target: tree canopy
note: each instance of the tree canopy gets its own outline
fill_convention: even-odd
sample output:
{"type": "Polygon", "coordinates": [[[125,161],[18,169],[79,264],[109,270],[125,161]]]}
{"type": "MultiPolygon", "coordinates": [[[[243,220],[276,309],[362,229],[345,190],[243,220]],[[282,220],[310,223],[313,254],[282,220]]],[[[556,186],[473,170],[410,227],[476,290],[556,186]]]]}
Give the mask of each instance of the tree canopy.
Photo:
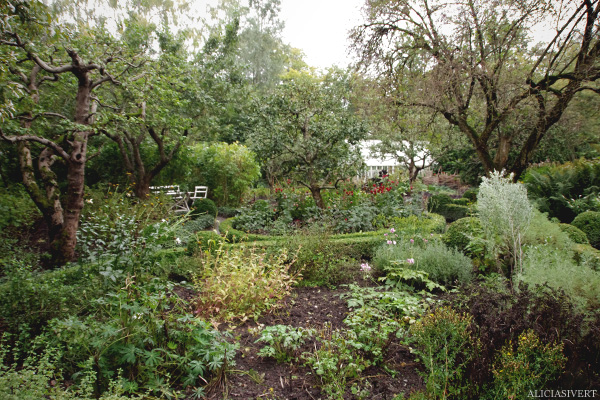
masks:
{"type": "Polygon", "coordinates": [[[353,47],[358,54],[364,71],[395,77],[397,86],[404,90],[396,99],[398,107],[417,107],[442,116],[468,138],[487,172],[504,169],[514,172],[516,178],[526,168],[549,129],[558,122],[573,99],[582,91],[599,92],[597,81],[600,77],[599,2],[589,0],[556,3],[541,1],[516,1],[512,0],[451,2],[436,0],[395,1],[373,0],[365,4],[365,23],[352,31],[353,47]],[[530,40],[533,30],[541,21],[554,27],[549,42],[537,45],[530,40]]]}

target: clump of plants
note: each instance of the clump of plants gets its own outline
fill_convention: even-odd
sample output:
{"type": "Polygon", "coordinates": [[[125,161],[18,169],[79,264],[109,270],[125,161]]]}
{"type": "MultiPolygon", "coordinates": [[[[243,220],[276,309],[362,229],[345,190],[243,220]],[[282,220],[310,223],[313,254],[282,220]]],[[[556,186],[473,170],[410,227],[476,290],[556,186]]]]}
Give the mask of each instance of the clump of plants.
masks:
{"type": "Polygon", "coordinates": [[[572,221],[572,225],[579,229],[585,233],[591,245],[596,248],[600,248],[600,212],[592,211],[587,211],[580,214],[572,221]]]}
{"type": "Polygon", "coordinates": [[[260,335],[256,342],[262,342],[267,344],[257,354],[262,357],[271,357],[280,363],[286,363],[297,359],[298,355],[298,351],[308,338],[312,337],[315,333],[315,329],[296,328],[284,325],[276,325],[265,327],[260,333],[260,335]]]}
{"type": "Polygon", "coordinates": [[[236,319],[258,318],[261,313],[275,309],[285,297],[289,295],[293,285],[299,280],[299,273],[292,274],[291,270],[293,263],[289,261],[287,253],[284,249],[278,255],[268,256],[263,252],[255,248],[235,247],[224,250],[223,245],[213,253],[205,253],[203,257],[199,259],[201,271],[194,278],[194,285],[200,294],[195,302],[195,314],[221,321],[236,319]]]}
{"type": "Polygon", "coordinates": [[[502,172],[493,171],[488,178],[483,176],[477,197],[477,208],[489,252],[494,255],[500,268],[503,260],[508,266],[510,275],[515,269],[521,273],[523,269],[523,238],[532,218],[533,208],[528,199],[526,189],[522,184],[512,182],[513,175],[504,178],[502,172]]]}

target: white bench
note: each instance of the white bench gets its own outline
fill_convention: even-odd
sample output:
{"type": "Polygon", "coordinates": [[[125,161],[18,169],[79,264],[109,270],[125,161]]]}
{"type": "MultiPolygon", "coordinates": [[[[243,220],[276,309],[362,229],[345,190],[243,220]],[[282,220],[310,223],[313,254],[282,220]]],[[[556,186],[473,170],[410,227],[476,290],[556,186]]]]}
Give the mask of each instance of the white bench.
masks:
{"type": "Polygon", "coordinates": [[[169,196],[170,196],[175,200],[174,204],[172,208],[175,212],[182,212],[186,213],[190,211],[189,207],[188,202],[189,197],[187,192],[181,192],[179,185],[170,185],[166,186],[151,186],[150,191],[154,193],[164,193],[169,196]]]}
{"type": "Polygon", "coordinates": [[[189,192],[189,198],[193,200],[194,201],[197,199],[202,199],[207,198],[208,188],[207,186],[195,186],[195,188],[193,192],[189,192]]]}

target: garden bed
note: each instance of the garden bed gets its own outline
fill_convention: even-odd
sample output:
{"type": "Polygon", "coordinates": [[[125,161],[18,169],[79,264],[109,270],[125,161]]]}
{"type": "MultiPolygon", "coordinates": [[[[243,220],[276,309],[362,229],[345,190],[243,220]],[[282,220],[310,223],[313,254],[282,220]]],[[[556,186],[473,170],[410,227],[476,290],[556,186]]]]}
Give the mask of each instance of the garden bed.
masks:
{"type": "MultiPolygon", "coordinates": [[[[295,288],[292,296],[288,299],[285,307],[276,313],[263,316],[256,321],[248,321],[234,330],[234,336],[240,344],[240,349],[235,359],[236,365],[232,367],[233,371],[228,376],[225,394],[219,391],[211,395],[212,399],[236,398],[241,399],[268,398],[308,400],[322,397],[317,380],[309,368],[299,363],[278,363],[273,359],[260,357],[256,354],[264,344],[255,342],[258,336],[253,333],[255,328],[277,325],[285,325],[322,330],[343,328],[343,321],[349,310],[345,302],[339,295],[348,291],[344,288],[331,289],[320,287],[295,288]]],[[[361,379],[369,392],[367,399],[390,399],[401,393],[407,395],[416,390],[424,389],[424,383],[418,371],[422,366],[415,362],[415,358],[399,340],[394,337],[385,354],[385,366],[394,370],[395,376],[380,367],[370,367],[363,372],[361,379]]],[[[309,351],[314,345],[314,341],[304,344],[302,351],[309,351]]],[[[350,394],[350,384],[345,398],[357,398],[350,394]]]]}

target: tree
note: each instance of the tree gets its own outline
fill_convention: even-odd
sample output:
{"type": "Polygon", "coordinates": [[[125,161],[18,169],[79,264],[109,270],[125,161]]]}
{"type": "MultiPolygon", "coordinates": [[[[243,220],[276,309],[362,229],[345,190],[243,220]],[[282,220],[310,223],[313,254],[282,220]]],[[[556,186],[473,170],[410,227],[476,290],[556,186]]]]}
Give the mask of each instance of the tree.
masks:
{"type": "Polygon", "coordinates": [[[448,2],[437,0],[367,1],[365,23],[352,31],[353,46],[360,56],[362,67],[388,75],[399,74],[404,93],[397,103],[401,107],[419,107],[442,116],[468,138],[487,174],[494,170],[514,171],[516,180],[527,166],[548,130],[558,122],[572,100],[582,91],[600,92],[596,82],[600,76],[600,37],[598,21],[599,0],[582,0],[556,4],[538,0],[511,0],[448,2]],[[557,28],[554,37],[544,45],[530,46],[529,38],[535,23],[542,21],[557,28]]]}
{"type": "Polygon", "coordinates": [[[371,138],[380,140],[380,143],[372,147],[372,153],[385,157],[393,156],[397,161],[407,169],[410,182],[414,182],[420,171],[430,166],[432,162],[432,149],[437,147],[442,128],[437,117],[413,110],[402,109],[396,106],[398,88],[394,87],[395,80],[384,77],[376,79],[362,79],[359,88],[354,91],[354,100],[361,115],[368,120],[371,138]]]}
{"type": "MultiPolygon", "coordinates": [[[[151,182],[175,156],[193,126],[193,117],[201,106],[200,102],[195,102],[199,89],[193,77],[195,71],[187,61],[187,55],[181,46],[181,42],[166,32],[159,32],[160,54],[157,59],[147,61],[144,69],[120,86],[118,91],[112,90],[95,98],[98,104],[108,110],[98,122],[101,132],[117,144],[125,169],[128,173],[134,188],[134,193],[138,198],[145,199],[149,196],[151,182]]],[[[128,46],[139,47],[139,43],[133,42],[128,46]]],[[[140,29],[134,26],[130,29],[140,29]]]]}
{"type": "Polygon", "coordinates": [[[90,107],[94,91],[105,83],[116,83],[135,66],[122,60],[120,48],[99,30],[94,37],[83,35],[79,38],[78,47],[63,45],[61,39],[72,39],[60,31],[60,27],[46,25],[50,17],[42,3],[35,2],[35,13],[29,13],[24,17],[18,13],[25,7],[23,2],[10,0],[1,10],[5,28],[0,37],[0,50],[6,59],[10,60],[9,69],[22,94],[16,92],[13,104],[20,105],[0,130],[0,138],[17,146],[23,183],[30,196],[40,210],[48,226],[52,260],[55,265],[61,265],[73,259],[80,215],[84,204],[84,177],[89,138],[96,134],[91,126],[94,116],[90,107]],[[63,197],[61,193],[61,177],[53,168],[64,164],[66,190],[63,197]],[[66,101],[72,108],[69,116],[65,111],[67,107],[58,108],[63,104],[56,99],[66,101]],[[54,28],[59,34],[54,34],[48,28],[54,28]]]}
{"type": "Polygon", "coordinates": [[[310,190],[317,206],[321,208],[325,207],[321,193],[322,189],[331,188],[342,179],[355,176],[362,163],[357,143],[365,137],[366,129],[354,114],[349,105],[350,76],[338,70],[332,70],[323,77],[313,76],[306,72],[291,71],[271,95],[257,106],[257,124],[249,139],[250,145],[262,160],[273,160],[275,156],[279,157],[283,169],[293,177],[297,182],[310,190]]]}

